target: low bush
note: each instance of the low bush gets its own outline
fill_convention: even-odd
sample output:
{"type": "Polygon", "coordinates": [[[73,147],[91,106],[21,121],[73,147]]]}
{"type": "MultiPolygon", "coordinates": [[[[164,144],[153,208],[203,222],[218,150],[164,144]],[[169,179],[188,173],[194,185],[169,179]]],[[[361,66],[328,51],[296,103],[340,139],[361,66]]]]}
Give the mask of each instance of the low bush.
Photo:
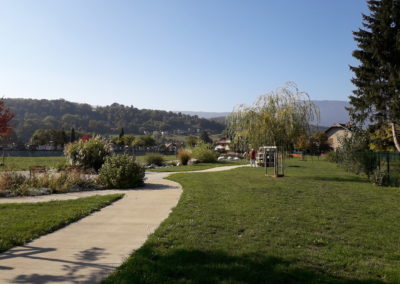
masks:
{"type": "Polygon", "coordinates": [[[178,152],[178,160],[180,161],[181,165],[187,165],[189,160],[190,160],[191,156],[191,154],[189,150],[183,149],[179,149],[178,152]]]}
{"type": "Polygon", "coordinates": [[[69,172],[63,172],[56,174],[44,174],[31,177],[27,177],[14,172],[8,172],[0,174],[0,195],[5,196],[16,196],[37,195],[41,195],[55,193],[61,193],[92,189],[98,187],[98,184],[96,178],[87,175],[80,171],[73,171],[69,172]]]}
{"type": "Polygon", "coordinates": [[[68,160],[71,165],[77,166],[83,169],[93,169],[97,172],[102,166],[105,161],[106,157],[111,154],[111,148],[109,144],[97,137],[86,141],[81,140],[73,143],[68,144],[65,148],[64,152],[68,160]]]}
{"type": "Polygon", "coordinates": [[[211,149],[210,149],[208,145],[204,144],[201,144],[192,149],[192,157],[196,158],[197,159],[201,162],[206,163],[212,163],[217,161],[217,153],[216,153],[211,149]]]}
{"type": "Polygon", "coordinates": [[[145,159],[146,165],[150,165],[153,164],[157,166],[161,166],[165,165],[165,160],[163,156],[159,154],[149,154],[145,156],[145,159]]]}
{"type": "Polygon", "coordinates": [[[135,158],[127,155],[113,155],[108,157],[107,157],[105,162],[99,172],[99,179],[101,183],[105,186],[109,188],[130,188],[140,186],[144,184],[144,178],[145,172],[144,167],[135,162],[135,158]]]}

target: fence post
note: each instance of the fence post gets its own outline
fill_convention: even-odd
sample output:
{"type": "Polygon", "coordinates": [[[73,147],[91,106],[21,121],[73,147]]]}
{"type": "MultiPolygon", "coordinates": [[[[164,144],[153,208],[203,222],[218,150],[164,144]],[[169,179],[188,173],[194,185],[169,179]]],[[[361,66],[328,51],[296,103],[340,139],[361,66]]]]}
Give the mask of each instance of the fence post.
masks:
{"type": "Polygon", "coordinates": [[[388,177],[388,186],[390,183],[390,158],[389,154],[390,155],[388,151],[386,154],[387,169],[388,177]]]}

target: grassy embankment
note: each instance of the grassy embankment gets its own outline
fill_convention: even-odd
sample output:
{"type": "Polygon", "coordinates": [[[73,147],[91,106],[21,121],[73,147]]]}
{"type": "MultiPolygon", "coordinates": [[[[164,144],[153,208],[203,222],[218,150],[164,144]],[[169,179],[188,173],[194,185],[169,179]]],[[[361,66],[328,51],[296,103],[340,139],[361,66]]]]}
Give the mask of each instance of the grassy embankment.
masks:
{"type": "Polygon", "coordinates": [[[309,160],[305,162],[293,160],[288,163],[287,176],[283,178],[264,177],[263,168],[242,168],[224,172],[210,173],[176,174],[169,178],[182,184],[184,191],[180,201],[169,217],[149,238],[142,248],[135,252],[105,283],[359,283],[400,283],[400,209],[400,188],[380,188],[371,184],[364,178],[347,172],[326,161],[309,160]]]}
{"type": "MultiPolygon", "coordinates": [[[[73,200],[42,202],[36,203],[22,203],[0,204],[0,253],[15,246],[23,244],[42,235],[52,232],[84,217],[104,207],[109,205],[118,199],[122,198],[123,194],[113,194],[111,195],[86,197],[73,200]]],[[[78,235],[76,240],[65,240],[72,242],[80,240],[78,235]]]]}

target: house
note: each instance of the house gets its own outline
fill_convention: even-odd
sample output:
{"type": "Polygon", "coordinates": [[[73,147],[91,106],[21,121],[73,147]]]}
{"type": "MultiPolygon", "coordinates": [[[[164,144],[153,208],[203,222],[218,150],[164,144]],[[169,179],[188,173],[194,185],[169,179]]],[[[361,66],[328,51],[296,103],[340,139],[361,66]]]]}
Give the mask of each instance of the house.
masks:
{"type": "Polygon", "coordinates": [[[351,137],[352,133],[348,124],[346,124],[336,123],[330,127],[326,130],[325,131],[328,141],[328,143],[333,150],[335,150],[340,147],[341,140],[345,137],[351,137]]]}
{"type": "Polygon", "coordinates": [[[170,152],[176,152],[178,148],[178,146],[174,143],[169,143],[165,144],[165,151],[170,152]]]}
{"type": "Polygon", "coordinates": [[[221,138],[215,142],[216,146],[214,149],[216,151],[221,152],[225,152],[230,151],[230,145],[231,141],[227,137],[223,137],[221,138]]]}

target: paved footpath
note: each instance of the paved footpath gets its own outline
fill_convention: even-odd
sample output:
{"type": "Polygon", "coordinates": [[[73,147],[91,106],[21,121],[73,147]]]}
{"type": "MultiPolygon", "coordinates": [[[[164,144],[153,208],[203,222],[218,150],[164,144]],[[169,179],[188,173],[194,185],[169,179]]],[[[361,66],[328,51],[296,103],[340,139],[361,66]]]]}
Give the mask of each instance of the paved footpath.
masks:
{"type": "MultiPolygon", "coordinates": [[[[169,214],[179,201],[182,190],[180,184],[163,179],[172,173],[162,173],[150,172],[146,174],[147,179],[145,187],[133,190],[104,190],[19,198],[0,198],[0,203],[33,202],[74,199],[98,194],[125,193],[124,197],[107,207],[61,229],[41,237],[25,245],[13,248],[0,254],[0,283],[98,283],[120,265],[134,251],[142,246],[148,235],[152,233],[169,214]]],[[[225,166],[197,172],[223,171],[236,168],[241,166],[225,166]]]]}

